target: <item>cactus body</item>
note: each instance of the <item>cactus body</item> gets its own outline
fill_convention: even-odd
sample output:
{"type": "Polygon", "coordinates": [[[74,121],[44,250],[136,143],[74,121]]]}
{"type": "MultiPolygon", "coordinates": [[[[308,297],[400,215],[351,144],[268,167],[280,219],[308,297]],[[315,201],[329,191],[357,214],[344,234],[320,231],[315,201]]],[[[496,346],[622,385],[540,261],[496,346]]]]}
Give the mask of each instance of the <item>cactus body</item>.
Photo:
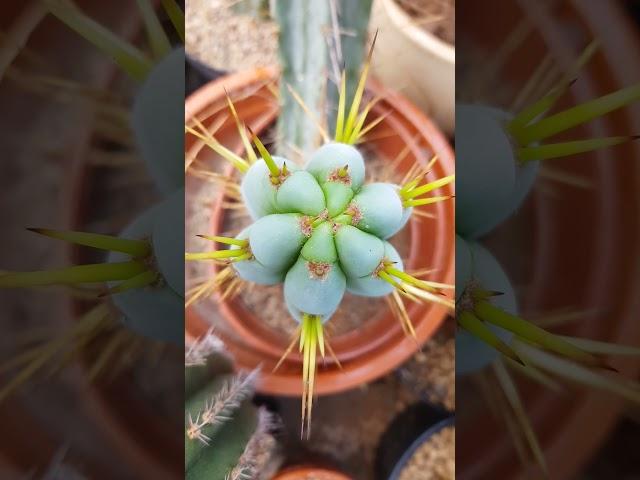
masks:
{"type": "Polygon", "coordinates": [[[510,216],[520,205],[529,192],[536,178],[539,162],[529,162],[523,165],[516,161],[513,142],[505,130],[505,125],[511,116],[494,108],[477,105],[460,105],[457,111],[457,130],[465,140],[457,145],[457,161],[461,173],[458,177],[459,186],[456,207],[456,231],[467,238],[476,238],[487,233],[510,216]]]}
{"type": "MultiPolygon", "coordinates": [[[[252,404],[253,384],[257,372],[241,375],[231,375],[232,364],[222,355],[210,355],[200,363],[193,364],[188,361],[188,352],[185,359],[185,418],[184,422],[185,468],[185,478],[195,480],[207,479],[216,480],[227,480],[232,473],[241,470],[244,457],[248,455],[251,443],[256,437],[268,434],[259,421],[259,412],[252,404]]],[[[248,474],[256,472],[244,471],[248,474]]],[[[195,348],[200,348],[196,343],[195,348]]]]}
{"type": "MultiPolygon", "coordinates": [[[[373,297],[378,297],[387,295],[393,292],[394,287],[374,273],[361,277],[349,277],[347,283],[347,290],[351,293],[362,296],[373,297]]],[[[385,241],[384,244],[384,258],[395,263],[395,267],[400,270],[404,269],[402,259],[396,249],[390,243],[385,241]]]]}
{"type": "MultiPolygon", "coordinates": [[[[276,202],[276,197],[277,189],[270,179],[270,173],[264,159],[260,159],[253,163],[244,176],[241,183],[241,191],[244,203],[252,218],[256,220],[266,215],[278,213],[276,202]]],[[[282,157],[274,156],[273,159],[278,167],[282,167],[286,160],[282,157]]],[[[287,168],[291,169],[295,169],[295,164],[292,162],[287,162],[287,168]]]]}
{"type": "Polygon", "coordinates": [[[333,225],[329,222],[324,222],[315,228],[311,236],[302,249],[301,254],[307,261],[315,262],[336,263],[338,256],[334,239],[333,225]]]}
{"type": "MultiPolygon", "coordinates": [[[[258,262],[255,257],[250,259],[236,262],[233,263],[233,267],[240,276],[240,277],[252,282],[263,285],[272,285],[280,283],[285,280],[284,279],[285,270],[274,270],[267,267],[258,262]]],[[[249,228],[246,228],[236,237],[237,239],[244,240],[249,238],[249,228]]],[[[238,249],[241,247],[232,245],[231,249],[238,249]]]]}
{"type": "Polygon", "coordinates": [[[341,265],[346,275],[350,277],[354,277],[358,278],[370,275],[378,267],[384,256],[384,242],[379,238],[350,225],[344,225],[339,227],[335,237],[337,249],[341,265]]]}
{"type": "Polygon", "coordinates": [[[310,172],[321,183],[328,181],[331,176],[339,169],[346,166],[350,181],[350,185],[353,190],[357,191],[362,187],[365,177],[365,166],[363,157],[358,150],[354,146],[336,142],[324,144],[314,152],[306,166],[306,170],[310,172]]]}
{"type": "Polygon", "coordinates": [[[277,188],[276,197],[276,207],[279,212],[296,213],[300,213],[308,215],[319,215],[325,208],[325,196],[322,190],[311,174],[306,171],[298,171],[293,173],[277,188]]]}
{"type": "Polygon", "coordinates": [[[132,125],[137,145],[153,179],[160,190],[166,195],[184,186],[183,140],[176,132],[182,129],[184,85],[184,68],[185,58],[184,49],[178,48],[170,53],[153,68],[137,93],[132,110],[132,125]]]}
{"type": "Polygon", "coordinates": [[[344,184],[344,183],[333,181],[329,181],[322,184],[322,190],[326,198],[328,215],[331,217],[335,217],[341,213],[346,209],[353,197],[354,193],[350,186],[344,184]]]}
{"type": "MultiPolygon", "coordinates": [[[[462,295],[470,281],[476,281],[485,288],[501,292],[501,295],[492,298],[492,303],[507,312],[517,315],[517,304],[514,290],[505,272],[492,254],[478,243],[462,240],[459,236],[456,240],[456,289],[457,295],[462,295]]],[[[486,367],[500,355],[498,351],[484,343],[466,330],[458,329],[456,336],[456,373],[462,375],[473,373],[486,367]]],[[[512,335],[499,327],[488,325],[489,329],[507,344],[511,341],[512,335]]]]}
{"type": "Polygon", "coordinates": [[[381,238],[386,238],[397,231],[403,219],[403,208],[401,200],[394,185],[382,183],[372,183],[364,186],[354,198],[351,203],[361,218],[357,221],[354,217],[354,225],[367,232],[375,235],[381,238]]]}
{"type": "Polygon", "coordinates": [[[251,250],[256,260],[261,264],[274,271],[283,271],[290,267],[296,260],[304,242],[308,237],[303,224],[305,217],[299,214],[273,214],[262,218],[255,222],[251,227],[249,235],[251,250]]]}
{"type": "MultiPolygon", "coordinates": [[[[121,313],[123,324],[142,335],[164,341],[169,341],[179,345],[183,343],[184,329],[184,298],[170,286],[169,281],[165,278],[157,284],[112,295],[113,302],[121,313]]],[[[175,252],[175,247],[171,247],[173,236],[163,236],[164,229],[167,224],[162,225],[167,208],[173,204],[170,196],[164,203],[153,207],[142,214],[127,227],[121,234],[122,238],[142,239],[151,237],[155,246],[163,257],[163,261],[157,260],[158,265],[172,265],[171,254],[175,252]]],[[[127,258],[125,254],[117,252],[111,252],[108,258],[108,262],[120,262],[127,258]]],[[[167,267],[167,279],[175,272],[172,268],[167,267]]],[[[110,282],[111,287],[117,286],[115,282],[110,282]]],[[[175,225],[169,222],[169,226],[175,225]]]]}
{"type": "Polygon", "coordinates": [[[284,294],[287,302],[303,312],[314,315],[326,315],[336,310],[344,294],[346,283],[345,276],[338,263],[310,262],[301,256],[287,274],[284,283],[284,294]]]}

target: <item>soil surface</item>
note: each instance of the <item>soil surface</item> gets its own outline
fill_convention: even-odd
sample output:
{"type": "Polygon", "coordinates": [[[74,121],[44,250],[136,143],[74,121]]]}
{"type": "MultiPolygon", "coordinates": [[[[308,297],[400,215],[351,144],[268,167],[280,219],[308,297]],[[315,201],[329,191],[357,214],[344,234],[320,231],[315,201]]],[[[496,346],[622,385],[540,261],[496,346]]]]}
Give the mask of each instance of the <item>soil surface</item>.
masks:
{"type": "Polygon", "coordinates": [[[427,441],[419,447],[413,455],[405,468],[400,475],[399,480],[453,480],[455,477],[455,427],[446,427],[436,433],[427,441]]]}
{"type": "Polygon", "coordinates": [[[396,0],[399,5],[414,19],[416,23],[426,31],[435,35],[446,42],[455,45],[455,0],[396,0]]]}
{"type": "Polygon", "coordinates": [[[185,44],[187,53],[198,60],[216,69],[231,71],[241,70],[261,66],[278,65],[277,46],[277,23],[245,14],[238,14],[234,4],[239,4],[238,0],[186,0],[187,14],[185,18],[186,33],[185,44]],[[190,15],[189,12],[198,12],[190,15]]]}

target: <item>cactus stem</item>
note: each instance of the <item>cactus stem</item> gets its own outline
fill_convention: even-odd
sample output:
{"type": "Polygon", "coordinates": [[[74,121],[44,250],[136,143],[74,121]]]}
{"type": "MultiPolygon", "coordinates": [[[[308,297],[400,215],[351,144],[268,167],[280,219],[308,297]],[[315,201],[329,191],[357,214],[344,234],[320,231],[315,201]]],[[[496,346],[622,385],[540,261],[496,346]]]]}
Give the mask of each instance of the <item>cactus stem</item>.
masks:
{"type": "Polygon", "coordinates": [[[257,157],[251,145],[251,143],[246,133],[246,127],[241,121],[238,114],[234,104],[231,99],[229,94],[225,88],[225,94],[228,105],[233,117],[247,156],[247,159],[250,164],[252,164],[257,161],[257,157]]]}
{"type": "Polygon", "coordinates": [[[553,334],[517,316],[510,314],[486,301],[479,301],[474,306],[474,312],[477,317],[484,321],[495,325],[513,333],[519,338],[537,345],[539,345],[545,349],[556,353],[580,363],[593,367],[610,369],[599,356],[592,354],[553,334]]]}
{"type": "Polygon", "coordinates": [[[290,84],[285,84],[288,90],[292,96],[300,106],[304,112],[312,121],[316,127],[324,142],[324,143],[328,143],[330,141],[330,137],[318,119],[297,92],[293,88],[290,84]]]}
{"type": "Polygon", "coordinates": [[[12,272],[0,276],[0,288],[14,288],[57,285],[69,285],[87,283],[100,283],[108,281],[126,280],[137,275],[146,270],[144,263],[135,261],[127,262],[80,265],[60,269],[28,272],[12,272]]]}
{"type": "Polygon", "coordinates": [[[156,282],[160,277],[158,273],[151,270],[148,270],[124,281],[100,295],[99,298],[111,295],[122,293],[126,291],[143,288],[156,282]]]}
{"type": "Polygon", "coordinates": [[[250,165],[246,161],[236,154],[222,145],[215,139],[197,119],[195,120],[199,127],[205,134],[199,132],[193,128],[185,125],[185,131],[195,136],[201,140],[216,153],[233,165],[236,169],[242,173],[246,173],[250,165]]]}
{"type": "Polygon", "coordinates": [[[151,251],[151,247],[148,241],[124,239],[114,236],[89,233],[72,231],[64,231],[41,228],[27,228],[29,231],[53,238],[76,244],[109,251],[115,251],[127,254],[136,257],[145,257],[149,255],[151,251]]]}
{"type": "Polygon", "coordinates": [[[120,38],[86,15],[73,3],[67,0],[46,0],[45,5],[52,14],[111,58],[127,73],[136,80],[141,81],[145,79],[152,67],[152,62],[138,49],[120,38]]]}
{"type": "Polygon", "coordinates": [[[599,149],[617,145],[640,138],[637,134],[633,136],[619,136],[581,140],[527,147],[522,147],[517,150],[517,156],[520,162],[525,163],[531,161],[535,161],[560,158],[563,157],[593,151],[599,149]]]}
{"type": "Polygon", "coordinates": [[[231,245],[235,245],[241,247],[246,247],[249,243],[248,239],[238,239],[230,237],[219,236],[195,235],[198,237],[215,242],[225,244],[231,245]]]}
{"type": "Polygon", "coordinates": [[[179,36],[183,44],[185,41],[185,19],[184,14],[178,4],[175,0],[161,0],[161,3],[174,27],[176,32],[179,36]]]}

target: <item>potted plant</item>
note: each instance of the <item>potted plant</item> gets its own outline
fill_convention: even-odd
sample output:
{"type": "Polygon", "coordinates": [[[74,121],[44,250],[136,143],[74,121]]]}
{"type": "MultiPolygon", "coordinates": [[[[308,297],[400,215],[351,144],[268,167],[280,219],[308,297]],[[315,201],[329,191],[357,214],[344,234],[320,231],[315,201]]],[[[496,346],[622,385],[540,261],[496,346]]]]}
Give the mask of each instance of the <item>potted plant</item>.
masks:
{"type": "MultiPolygon", "coordinates": [[[[197,233],[214,241],[230,244],[231,248],[207,253],[188,248],[187,260],[238,258],[240,262],[260,257],[258,241],[250,237],[251,252],[244,250],[248,244],[246,237],[221,235],[228,228],[229,213],[223,213],[230,200],[223,192],[211,198],[212,186],[207,177],[219,183],[221,178],[230,178],[230,170],[222,176],[214,172],[220,161],[203,146],[207,145],[241,170],[249,169],[243,182],[250,178],[252,165],[266,164],[264,171],[278,170],[286,182],[283,160],[270,161],[270,154],[256,135],[276,117],[277,106],[269,92],[277,77],[275,70],[260,70],[233,75],[208,85],[188,98],[186,105],[187,134],[185,141],[187,168],[187,241],[197,233]],[[255,158],[242,123],[248,125],[263,161],[255,158]],[[199,206],[213,199],[214,207],[203,215],[199,206]],[[246,160],[232,150],[245,150],[246,160]],[[203,200],[202,193],[210,195],[209,200],[203,200]]],[[[344,76],[336,131],[338,143],[327,143],[327,148],[342,148],[356,158],[355,163],[344,156],[343,174],[353,174],[359,191],[366,165],[357,150],[350,146],[359,137],[355,129],[345,133],[341,126],[358,124],[372,139],[363,143],[379,156],[396,159],[392,166],[398,173],[400,186],[416,175],[416,168],[432,166],[433,170],[427,181],[431,186],[418,186],[423,173],[409,187],[399,187],[399,192],[417,189],[411,198],[418,200],[420,194],[440,189],[429,202],[434,209],[428,218],[410,221],[411,238],[404,246],[410,253],[406,268],[416,272],[431,267],[440,273],[431,280],[407,280],[428,290],[432,284],[443,288],[452,279],[452,247],[453,205],[449,202],[438,203],[453,193],[451,186],[453,157],[445,138],[417,109],[397,94],[387,92],[373,82],[369,82],[368,93],[373,96],[384,94],[385,98],[371,104],[359,115],[358,104],[365,92],[366,64],[351,106],[346,105],[344,76]],[[427,238],[433,243],[425,252],[420,241],[427,238]],[[377,120],[368,128],[365,122],[368,113],[377,120]],[[348,107],[352,120],[345,120],[348,107]],[[429,161],[436,154],[437,161],[429,161]],[[361,120],[354,123],[357,114],[361,120]]],[[[435,297],[408,287],[412,294],[420,295],[434,302],[411,305],[407,313],[403,302],[397,303],[399,295],[393,295],[393,306],[404,324],[385,311],[362,326],[363,317],[354,331],[332,337],[326,346],[331,350],[315,376],[315,392],[321,394],[342,391],[377,377],[389,371],[411,355],[419,344],[431,335],[447,315],[446,296],[435,297]],[[415,339],[409,338],[414,328],[415,339]]],[[[220,272],[230,272],[228,264],[215,267],[213,277],[209,266],[192,267],[187,279],[199,278],[203,281],[192,290],[205,299],[190,306],[187,311],[187,333],[195,337],[214,322],[219,311],[224,318],[218,330],[241,366],[264,364],[264,372],[256,385],[259,391],[284,395],[301,395],[300,370],[308,361],[307,356],[292,355],[286,360],[282,354],[291,351],[289,334],[283,334],[265,326],[268,312],[259,304],[260,314],[252,314],[239,298],[231,299],[219,279],[220,272]],[[212,287],[220,292],[215,298],[206,298],[212,287]]],[[[323,222],[332,224],[353,213],[340,216],[340,212],[349,207],[352,195],[328,219],[339,219],[328,223],[323,208],[309,213],[313,228],[323,228],[323,222]]],[[[302,300],[288,293],[285,279],[285,295],[291,303],[303,304],[302,300]]],[[[394,234],[400,223],[386,232],[374,232],[385,238],[394,234]]],[[[327,320],[332,312],[311,311],[327,320]]],[[[297,172],[296,162],[286,161],[287,168],[297,172]]],[[[257,215],[258,219],[249,231],[255,230],[265,217],[257,215]]],[[[327,181],[319,171],[312,175],[316,180],[327,181]]],[[[260,261],[269,262],[270,253],[260,261]]],[[[390,284],[406,282],[391,279],[390,284]]],[[[348,230],[351,220],[344,218],[348,230]]],[[[308,317],[301,315],[303,326],[308,317]]],[[[235,224],[236,230],[247,226],[235,224]]],[[[250,205],[255,214],[258,206],[250,205]]],[[[409,200],[405,207],[415,204],[409,200]]]]}
{"type": "Polygon", "coordinates": [[[372,30],[378,30],[381,41],[371,70],[385,85],[394,86],[425,112],[427,112],[446,133],[453,134],[455,119],[454,99],[455,95],[455,50],[453,34],[455,11],[454,2],[435,2],[415,0],[374,0],[370,23],[372,30]]]}
{"type": "Polygon", "coordinates": [[[378,447],[376,459],[376,478],[383,480],[398,480],[428,478],[453,478],[455,474],[455,418],[448,413],[429,404],[422,402],[411,406],[396,417],[383,436],[378,447]]]}

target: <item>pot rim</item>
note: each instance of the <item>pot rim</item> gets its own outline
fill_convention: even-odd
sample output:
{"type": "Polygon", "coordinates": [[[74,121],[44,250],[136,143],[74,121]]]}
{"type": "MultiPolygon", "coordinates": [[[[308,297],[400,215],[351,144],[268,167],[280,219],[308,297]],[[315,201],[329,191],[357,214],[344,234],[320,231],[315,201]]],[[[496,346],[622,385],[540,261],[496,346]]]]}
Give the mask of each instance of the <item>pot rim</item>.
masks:
{"type": "Polygon", "coordinates": [[[455,415],[448,416],[449,417],[439,421],[426,429],[422,434],[414,440],[398,461],[389,476],[389,480],[398,480],[403,470],[417,450],[419,448],[435,434],[447,427],[451,426],[455,426],[455,415]]]}
{"type": "Polygon", "coordinates": [[[310,474],[321,475],[317,480],[351,480],[351,477],[337,471],[324,468],[302,465],[304,466],[297,466],[285,468],[275,476],[273,480],[306,480],[310,474]]]}
{"type": "Polygon", "coordinates": [[[422,49],[430,52],[448,64],[455,65],[455,46],[441,39],[435,35],[419,27],[411,17],[396,2],[396,0],[380,0],[385,12],[396,28],[408,37],[422,49]]]}

